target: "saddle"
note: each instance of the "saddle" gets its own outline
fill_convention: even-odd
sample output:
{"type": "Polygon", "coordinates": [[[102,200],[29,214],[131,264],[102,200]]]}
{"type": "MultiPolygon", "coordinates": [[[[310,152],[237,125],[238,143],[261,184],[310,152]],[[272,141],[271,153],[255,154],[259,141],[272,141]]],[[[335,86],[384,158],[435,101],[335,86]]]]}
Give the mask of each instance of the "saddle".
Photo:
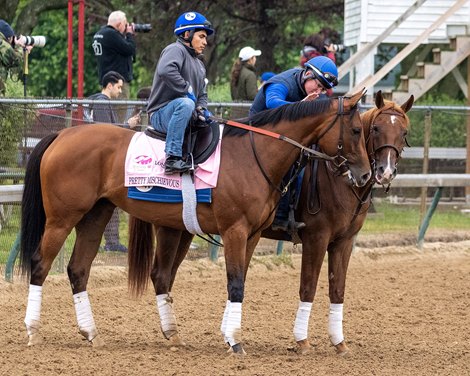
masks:
{"type": "MultiPolygon", "coordinates": [[[[206,161],[216,149],[220,136],[220,130],[219,123],[213,121],[207,127],[198,127],[191,124],[187,128],[183,145],[183,158],[190,154],[193,156],[195,166],[206,161]]],[[[166,133],[159,132],[152,127],[148,127],[144,132],[147,136],[164,141],[166,140],[166,133]]]]}

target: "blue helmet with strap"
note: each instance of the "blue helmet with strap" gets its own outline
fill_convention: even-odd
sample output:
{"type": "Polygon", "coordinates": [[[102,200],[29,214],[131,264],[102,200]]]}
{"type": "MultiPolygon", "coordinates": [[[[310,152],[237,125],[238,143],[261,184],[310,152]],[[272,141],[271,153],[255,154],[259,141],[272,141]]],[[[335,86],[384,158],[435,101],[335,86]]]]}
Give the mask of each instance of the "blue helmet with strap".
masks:
{"type": "Polygon", "coordinates": [[[304,65],[306,69],[305,75],[309,74],[313,74],[313,77],[319,80],[322,85],[327,89],[332,88],[338,84],[338,71],[336,66],[334,62],[329,58],[325,56],[317,56],[307,61],[304,65]]]}
{"type": "Polygon", "coordinates": [[[214,29],[213,29],[211,24],[202,14],[195,12],[186,12],[179,16],[175,23],[174,32],[175,36],[181,36],[184,32],[189,31],[200,30],[205,30],[209,36],[214,33],[214,29]]]}

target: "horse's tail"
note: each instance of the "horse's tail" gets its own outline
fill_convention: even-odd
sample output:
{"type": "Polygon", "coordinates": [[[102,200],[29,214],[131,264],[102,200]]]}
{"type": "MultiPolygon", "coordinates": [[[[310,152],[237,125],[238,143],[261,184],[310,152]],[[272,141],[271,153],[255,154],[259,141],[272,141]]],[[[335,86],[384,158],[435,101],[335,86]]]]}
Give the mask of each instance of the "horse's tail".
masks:
{"type": "Polygon", "coordinates": [[[31,261],[38,249],[44,231],[46,219],[43,203],[41,186],[40,171],[40,167],[43,155],[50,145],[56,138],[59,134],[55,133],[46,136],[38,143],[29,157],[26,169],[24,181],[24,189],[22,198],[21,217],[21,247],[20,264],[23,275],[30,276],[31,270],[31,261]]]}
{"type": "Polygon", "coordinates": [[[129,222],[129,236],[128,259],[128,282],[131,293],[136,296],[141,295],[145,290],[151,273],[154,248],[154,233],[152,224],[141,220],[130,215],[129,222]]]}

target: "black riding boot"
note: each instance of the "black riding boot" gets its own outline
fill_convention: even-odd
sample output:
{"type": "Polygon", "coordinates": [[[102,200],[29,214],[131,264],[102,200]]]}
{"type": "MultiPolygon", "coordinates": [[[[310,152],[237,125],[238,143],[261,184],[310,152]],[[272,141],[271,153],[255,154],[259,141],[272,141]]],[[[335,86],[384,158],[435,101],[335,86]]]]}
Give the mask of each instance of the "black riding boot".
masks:
{"type": "Polygon", "coordinates": [[[165,162],[165,173],[170,175],[171,174],[188,172],[191,167],[191,163],[182,159],[182,157],[175,156],[169,155],[171,156],[168,156],[165,162]]]}

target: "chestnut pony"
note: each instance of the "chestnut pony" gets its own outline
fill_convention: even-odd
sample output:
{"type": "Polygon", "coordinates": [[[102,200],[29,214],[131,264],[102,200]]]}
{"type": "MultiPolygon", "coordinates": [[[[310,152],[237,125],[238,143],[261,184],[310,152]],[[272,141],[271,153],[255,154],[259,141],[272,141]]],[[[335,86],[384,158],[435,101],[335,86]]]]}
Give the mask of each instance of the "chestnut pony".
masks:
{"type": "MultiPolygon", "coordinates": [[[[294,337],[298,345],[297,350],[301,353],[307,353],[311,348],[308,338],[308,323],[320,272],[326,251],[328,251],[328,265],[330,308],[328,329],[331,342],[335,346],[337,353],[343,355],[349,351],[343,336],[342,320],[346,275],[355,237],[363,225],[371,202],[371,191],[374,184],[388,186],[397,173],[397,164],[405,144],[410,121],[406,114],[412,107],[414,100],[413,95],[401,106],[389,101],[384,101],[380,90],[375,99],[376,106],[361,115],[363,124],[369,161],[373,175],[366,185],[354,188],[344,177],[339,177],[330,162],[310,160],[306,168],[300,195],[299,204],[295,214],[296,220],[304,222],[306,226],[299,234],[302,245],[301,279],[299,292],[300,300],[294,327],[294,337]],[[314,164],[318,164],[316,173],[312,172],[314,164]]],[[[189,232],[160,227],[157,231],[157,248],[156,261],[152,275],[158,292],[170,291],[179,265],[186,255],[193,237],[189,232]]],[[[269,227],[262,232],[262,237],[280,240],[292,240],[290,235],[284,232],[274,231],[269,227]]],[[[221,330],[224,335],[226,322],[223,322],[221,330]]],[[[175,328],[172,334],[178,336],[175,328]]],[[[229,301],[226,310],[231,308],[229,301]]]]}
{"type": "MultiPolygon", "coordinates": [[[[92,315],[91,306],[86,289],[92,262],[97,253],[104,229],[115,207],[119,207],[138,219],[131,235],[129,247],[129,285],[135,294],[143,293],[151,274],[157,296],[157,304],[164,334],[176,344],[181,342],[176,334],[176,326],[169,291],[174,256],[157,253],[151,273],[154,252],[152,226],[168,228],[169,236],[161,241],[161,245],[181,239],[175,234],[185,229],[182,217],[182,204],[157,203],[130,199],[124,186],[124,165],[127,148],[134,132],[111,125],[87,125],[64,130],[42,139],[30,156],[26,171],[22,207],[21,264],[24,273],[31,277],[25,321],[30,346],[41,341],[39,330],[42,292],[42,286],[54,260],[68,235],[75,228],[76,240],[67,270],[72,289],[78,325],[81,334],[96,346],[102,344],[92,315]]],[[[268,227],[272,220],[279,195],[278,188],[284,175],[309,144],[318,143],[334,168],[339,169],[350,183],[359,187],[365,185],[372,175],[365,145],[365,138],[357,104],[363,95],[362,91],[351,96],[310,102],[299,102],[263,112],[251,119],[252,125],[271,135],[284,136],[275,138],[266,135],[226,126],[222,141],[220,171],[217,186],[212,193],[212,204],[198,204],[197,217],[201,229],[206,233],[220,234],[225,245],[228,297],[231,305],[225,316],[226,328],[225,337],[235,353],[243,353],[241,337],[241,308],[244,294],[246,270],[262,230],[268,227]],[[291,143],[279,140],[287,137],[291,143]]]]}

